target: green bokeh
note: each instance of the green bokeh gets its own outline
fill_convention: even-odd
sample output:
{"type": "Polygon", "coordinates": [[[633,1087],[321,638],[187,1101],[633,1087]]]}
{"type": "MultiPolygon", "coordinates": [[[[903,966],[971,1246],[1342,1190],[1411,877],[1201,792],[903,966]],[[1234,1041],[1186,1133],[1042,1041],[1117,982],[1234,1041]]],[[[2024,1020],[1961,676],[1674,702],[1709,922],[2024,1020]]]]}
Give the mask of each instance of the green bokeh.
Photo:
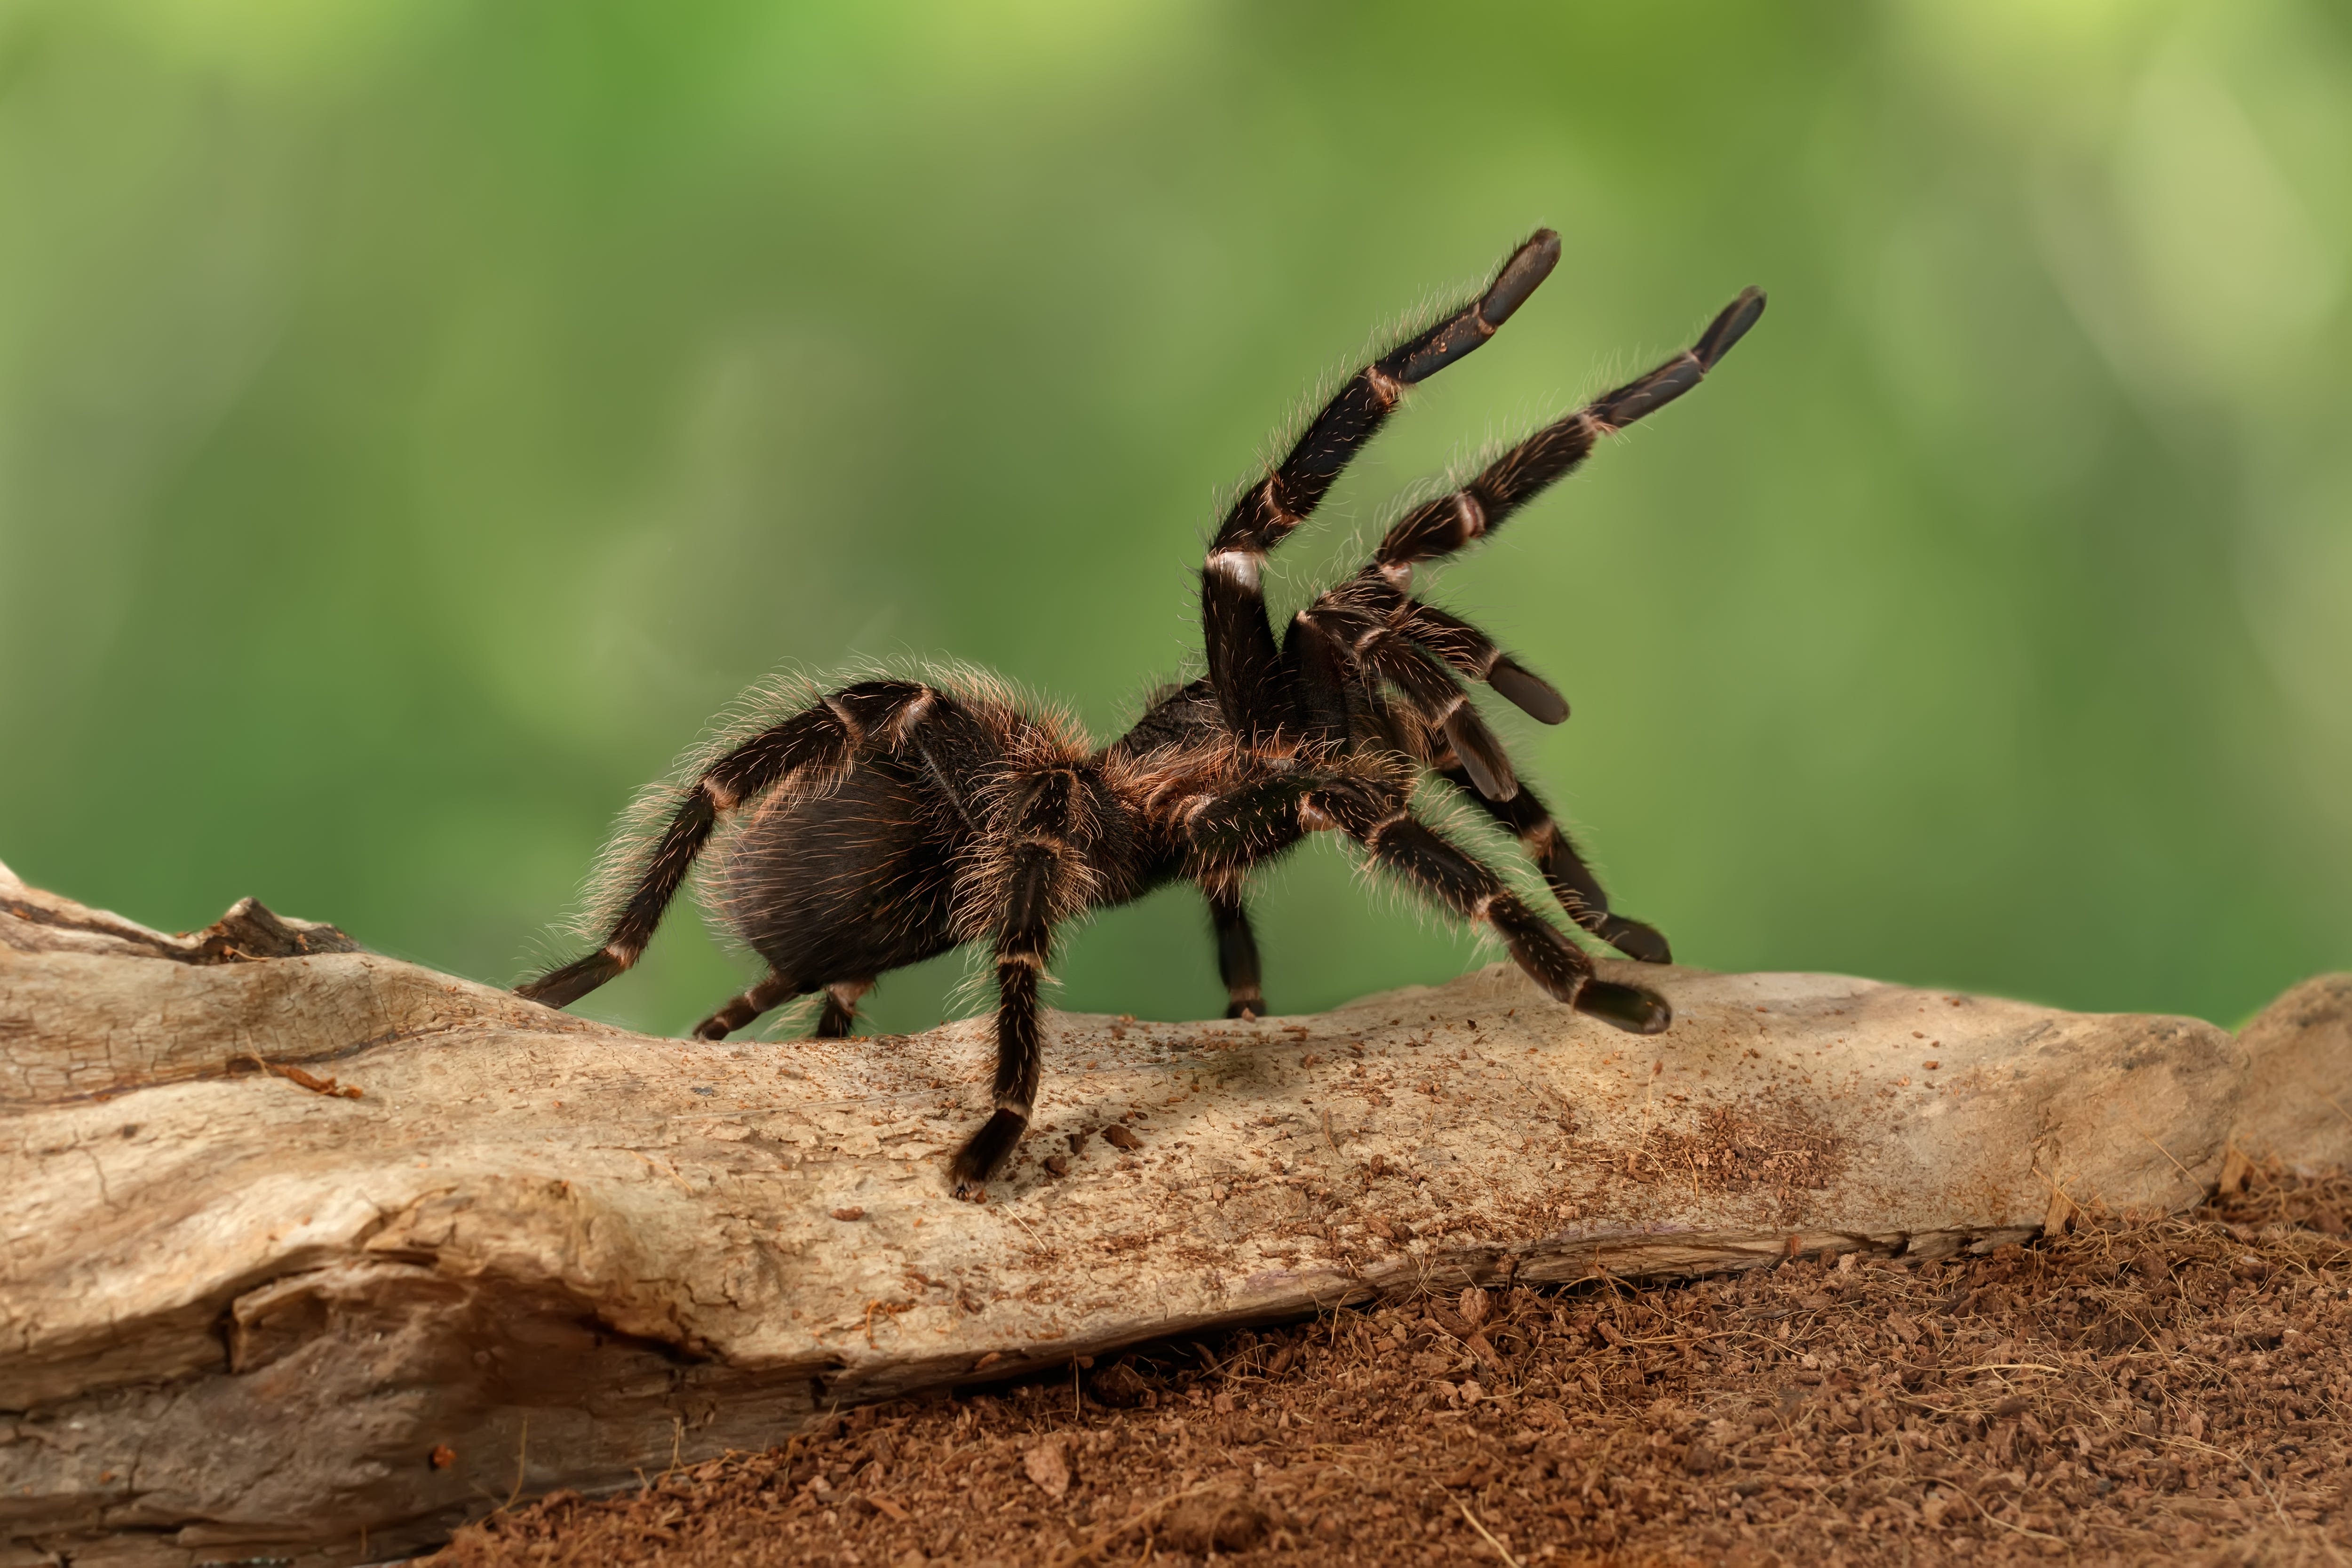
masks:
{"type": "MultiPolygon", "coordinates": [[[[1559,274],[1490,349],[1431,384],[1282,560],[1289,595],[1346,567],[1401,489],[1674,346],[1744,283],[1771,290],[1770,315],[1705,389],[1608,450],[1443,584],[1577,704],[1560,730],[1512,731],[1632,910],[1700,965],[1829,970],[2230,1021],[2352,952],[2352,37],[2339,6],[2037,0],[1783,5],[847,5],[16,0],[0,14],[0,849],[26,878],[167,927],[199,926],[240,894],[344,925],[375,948],[501,982],[542,958],[612,816],[739,689],[773,668],[952,654],[1063,698],[1107,734],[1154,679],[1198,658],[1190,579],[1213,505],[1318,385],[1405,309],[1471,279],[1539,222],[1566,237],[1559,274]]],[[[1271,997],[1291,1010],[1458,971],[1482,955],[1314,847],[1260,895],[1271,997]]],[[[1059,965],[1068,1005],[1183,1016],[1221,1005],[1196,899],[1176,890],[1076,932],[1059,965]]],[[[687,918],[588,1011],[677,1031],[737,984],[732,963],[687,918]]],[[[884,984],[879,1023],[932,1022],[957,976],[947,963],[884,984]]]]}

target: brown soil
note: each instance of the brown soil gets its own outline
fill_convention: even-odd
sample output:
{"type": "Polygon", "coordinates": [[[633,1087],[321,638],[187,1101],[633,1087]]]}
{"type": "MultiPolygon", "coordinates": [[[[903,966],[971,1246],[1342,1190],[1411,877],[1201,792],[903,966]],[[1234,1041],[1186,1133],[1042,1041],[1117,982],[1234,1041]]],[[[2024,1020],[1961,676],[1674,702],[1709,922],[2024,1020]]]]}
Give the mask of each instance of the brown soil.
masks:
{"type": "Polygon", "coordinates": [[[560,1494],[469,1528],[434,1562],[445,1568],[646,1563],[706,1568],[790,1563],[1839,1563],[2068,1557],[2102,1562],[2338,1563],[2352,1560],[2352,1247],[2345,1239],[2352,1177],[2307,1182],[2256,1171],[2244,1188],[2187,1217],[2135,1225],[2079,1219],[2074,1234],[1953,1262],[1800,1261],[1739,1277],[1638,1289],[1613,1280],[1401,1301],[1200,1344],[1163,1343],[1080,1373],[856,1410],[777,1450],[706,1463],[602,1501],[560,1494]]]}

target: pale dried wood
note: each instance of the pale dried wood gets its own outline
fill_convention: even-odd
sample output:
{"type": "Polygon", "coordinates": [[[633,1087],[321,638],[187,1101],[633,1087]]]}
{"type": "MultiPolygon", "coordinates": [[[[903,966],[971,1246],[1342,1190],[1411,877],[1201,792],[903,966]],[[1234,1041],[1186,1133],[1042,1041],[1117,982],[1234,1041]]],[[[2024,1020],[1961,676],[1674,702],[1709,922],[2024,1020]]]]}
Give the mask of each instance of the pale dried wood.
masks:
{"type": "Polygon", "coordinates": [[[985,1026],[862,1041],[707,1044],[634,1036],[358,949],[333,928],[278,919],[248,900],[208,931],[175,938],[26,887],[0,871],[0,1563],[176,1563],[259,1555],[341,1564],[426,1542],[519,1492],[613,1486],[722,1450],[769,1446],[842,1404],[1069,1362],[1146,1339],[1281,1317],[1420,1284],[1690,1274],[1847,1249],[1929,1258],[2024,1238],[2079,1210],[2178,1211],[2209,1190],[2231,1147],[2321,1164],[2352,1154],[2352,1116],[2319,1117],[2312,1087],[2352,1081],[2352,979],[2301,986],[2238,1040],[2190,1018],[2088,1015],[1827,975],[1640,971],[1677,1009],[1668,1036],[1638,1040],[1557,1006],[1504,966],[1299,1019],[1173,1025],[1055,1015],[1039,1124],[984,1207],[949,1198],[942,1161],[985,1107],[985,1026]]]}

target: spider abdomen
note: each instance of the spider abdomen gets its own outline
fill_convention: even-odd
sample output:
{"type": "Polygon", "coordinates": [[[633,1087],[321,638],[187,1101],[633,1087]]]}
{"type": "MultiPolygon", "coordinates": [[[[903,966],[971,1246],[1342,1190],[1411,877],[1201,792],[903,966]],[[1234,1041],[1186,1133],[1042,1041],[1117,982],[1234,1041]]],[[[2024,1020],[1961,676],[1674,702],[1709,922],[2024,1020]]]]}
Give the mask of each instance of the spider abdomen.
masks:
{"type": "Polygon", "coordinates": [[[828,790],[762,802],[722,846],[708,886],[707,902],[730,931],[768,963],[776,975],[803,994],[841,981],[865,980],[943,952],[957,943],[951,918],[958,846],[918,769],[887,754],[861,756],[828,790]]]}

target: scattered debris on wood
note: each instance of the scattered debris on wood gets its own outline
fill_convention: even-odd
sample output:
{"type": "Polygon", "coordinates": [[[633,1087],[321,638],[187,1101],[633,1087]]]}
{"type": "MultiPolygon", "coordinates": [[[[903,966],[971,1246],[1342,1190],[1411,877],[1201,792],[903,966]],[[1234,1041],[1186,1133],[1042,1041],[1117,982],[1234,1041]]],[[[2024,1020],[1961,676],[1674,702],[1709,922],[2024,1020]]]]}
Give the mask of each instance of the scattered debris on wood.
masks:
{"type": "Polygon", "coordinates": [[[362,1099],[362,1090],[356,1086],[339,1087],[338,1079],[332,1077],[321,1079],[299,1067],[289,1064],[274,1064],[249,1053],[236,1059],[251,1063],[264,1074],[282,1078],[308,1090],[328,1096],[354,1100],[362,1099]]]}

